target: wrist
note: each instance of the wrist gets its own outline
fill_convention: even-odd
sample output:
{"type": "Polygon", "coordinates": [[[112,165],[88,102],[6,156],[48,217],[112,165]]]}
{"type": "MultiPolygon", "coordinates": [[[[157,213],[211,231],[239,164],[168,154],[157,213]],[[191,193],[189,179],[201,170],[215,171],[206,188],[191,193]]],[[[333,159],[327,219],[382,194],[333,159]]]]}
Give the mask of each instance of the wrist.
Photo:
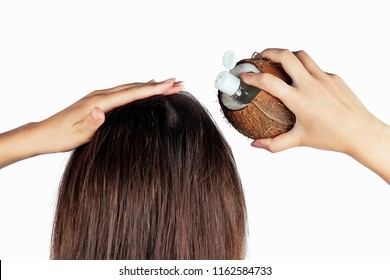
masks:
{"type": "Polygon", "coordinates": [[[390,174],[387,168],[390,163],[390,126],[375,118],[366,129],[361,132],[360,137],[354,142],[356,143],[348,154],[356,160],[370,169],[376,173],[389,183],[390,183],[390,174]]]}
{"type": "Polygon", "coordinates": [[[26,125],[26,129],[25,133],[29,140],[28,141],[28,147],[25,152],[31,157],[40,155],[50,153],[50,150],[48,145],[47,144],[48,133],[43,121],[39,122],[33,122],[26,125]]]}
{"type": "Polygon", "coordinates": [[[342,152],[356,159],[360,157],[365,154],[365,150],[371,147],[376,141],[378,134],[381,134],[386,125],[378,119],[372,115],[368,115],[360,118],[356,118],[349,126],[345,126],[346,128],[343,133],[344,141],[342,152]]]}

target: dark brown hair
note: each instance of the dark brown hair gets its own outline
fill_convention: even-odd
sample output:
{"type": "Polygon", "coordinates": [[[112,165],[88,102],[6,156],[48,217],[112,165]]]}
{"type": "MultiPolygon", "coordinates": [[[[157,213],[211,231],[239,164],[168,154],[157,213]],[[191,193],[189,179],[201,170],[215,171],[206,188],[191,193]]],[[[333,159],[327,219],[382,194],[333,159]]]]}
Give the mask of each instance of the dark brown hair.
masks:
{"type": "Polygon", "coordinates": [[[60,186],[52,236],[51,259],[239,259],[244,257],[246,230],[246,211],[243,191],[232,153],[226,141],[208,113],[190,94],[181,93],[168,96],[157,96],[134,102],[114,110],[107,114],[105,123],[100,127],[91,142],[76,149],[71,156],[64,173],[60,186]]]}

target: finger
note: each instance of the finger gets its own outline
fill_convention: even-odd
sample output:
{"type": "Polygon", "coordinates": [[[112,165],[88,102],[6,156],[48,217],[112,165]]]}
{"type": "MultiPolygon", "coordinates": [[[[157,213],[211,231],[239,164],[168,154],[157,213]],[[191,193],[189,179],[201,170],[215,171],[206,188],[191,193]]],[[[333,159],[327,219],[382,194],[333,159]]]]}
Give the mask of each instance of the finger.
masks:
{"type": "Polygon", "coordinates": [[[176,79],[168,79],[168,80],[161,82],[153,84],[142,84],[115,92],[111,94],[105,95],[101,102],[100,106],[105,113],[117,107],[127,104],[136,100],[142,99],[159,94],[163,94],[172,88],[176,79]]]}
{"type": "MultiPolygon", "coordinates": [[[[87,95],[89,96],[103,94],[109,94],[123,90],[137,86],[142,85],[146,84],[145,83],[137,82],[133,82],[135,83],[124,84],[116,86],[111,88],[99,90],[96,90],[87,95]]],[[[154,84],[157,82],[153,79],[152,79],[146,83],[150,84],[154,84]]]]}
{"type": "Polygon", "coordinates": [[[82,134],[82,139],[84,139],[88,141],[90,141],[97,130],[104,122],[105,120],[105,115],[103,111],[103,110],[98,107],[94,107],[85,118],[77,123],[72,127],[82,134]]]}
{"type": "Polygon", "coordinates": [[[118,91],[127,89],[138,85],[142,83],[131,83],[129,84],[124,84],[120,85],[110,88],[98,90],[96,90],[88,94],[87,96],[92,96],[106,94],[110,94],[118,91]]]}
{"type": "Polygon", "coordinates": [[[258,148],[262,148],[267,150],[273,153],[279,152],[290,148],[296,147],[300,145],[300,138],[297,132],[293,129],[274,138],[261,139],[257,139],[250,144],[254,147],[258,148]]]}
{"type": "Polygon", "coordinates": [[[294,88],[282,80],[275,76],[271,74],[267,73],[244,73],[240,75],[245,83],[255,86],[266,91],[272,95],[278,98],[288,107],[292,110],[294,106],[295,96],[294,92],[294,88]]]}
{"type": "Polygon", "coordinates": [[[260,54],[260,55],[273,61],[281,64],[283,68],[286,72],[293,80],[293,82],[298,83],[302,80],[306,79],[309,73],[299,59],[290,51],[286,49],[267,49],[260,54]]]}
{"type": "Polygon", "coordinates": [[[180,92],[184,87],[184,83],[180,81],[181,82],[175,82],[172,87],[173,88],[168,89],[167,91],[162,94],[166,95],[175,94],[180,92]]]}
{"type": "Polygon", "coordinates": [[[301,50],[301,51],[292,52],[300,61],[309,73],[315,76],[322,76],[325,74],[321,69],[315,62],[306,52],[301,50]]]}

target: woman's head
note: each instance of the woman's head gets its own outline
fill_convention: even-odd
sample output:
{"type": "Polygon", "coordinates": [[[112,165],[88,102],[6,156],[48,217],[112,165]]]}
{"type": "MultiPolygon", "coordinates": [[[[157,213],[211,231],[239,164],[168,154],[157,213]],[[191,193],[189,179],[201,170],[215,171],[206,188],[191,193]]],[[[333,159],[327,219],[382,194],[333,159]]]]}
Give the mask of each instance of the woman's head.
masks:
{"type": "Polygon", "coordinates": [[[107,114],[106,121],[98,131],[90,143],[75,149],[68,163],[60,187],[53,230],[51,258],[56,259],[238,259],[243,257],[245,249],[246,212],[243,191],[230,148],[207,111],[189,94],[182,93],[168,96],[157,96],[134,102],[114,110],[107,114]]]}

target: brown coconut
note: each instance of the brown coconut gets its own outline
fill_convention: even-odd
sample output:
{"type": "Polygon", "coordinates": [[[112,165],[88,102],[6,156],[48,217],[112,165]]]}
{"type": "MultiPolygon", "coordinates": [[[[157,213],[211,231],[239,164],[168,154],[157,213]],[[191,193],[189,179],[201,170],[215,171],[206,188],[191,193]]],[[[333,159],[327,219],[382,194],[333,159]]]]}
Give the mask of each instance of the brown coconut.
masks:
{"type": "MultiPolygon", "coordinates": [[[[242,134],[253,139],[268,138],[272,138],[288,131],[295,125],[295,116],[281,101],[281,100],[269,94],[268,92],[261,90],[259,94],[244,108],[239,110],[229,110],[221,101],[221,91],[218,92],[218,99],[223,113],[232,126],[242,134]]],[[[238,62],[237,65],[243,63],[250,63],[254,65],[262,72],[271,74],[281,79],[291,85],[292,81],[281,65],[270,60],[262,57],[258,53],[254,53],[251,59],[244,59],[238,62]]]]}

